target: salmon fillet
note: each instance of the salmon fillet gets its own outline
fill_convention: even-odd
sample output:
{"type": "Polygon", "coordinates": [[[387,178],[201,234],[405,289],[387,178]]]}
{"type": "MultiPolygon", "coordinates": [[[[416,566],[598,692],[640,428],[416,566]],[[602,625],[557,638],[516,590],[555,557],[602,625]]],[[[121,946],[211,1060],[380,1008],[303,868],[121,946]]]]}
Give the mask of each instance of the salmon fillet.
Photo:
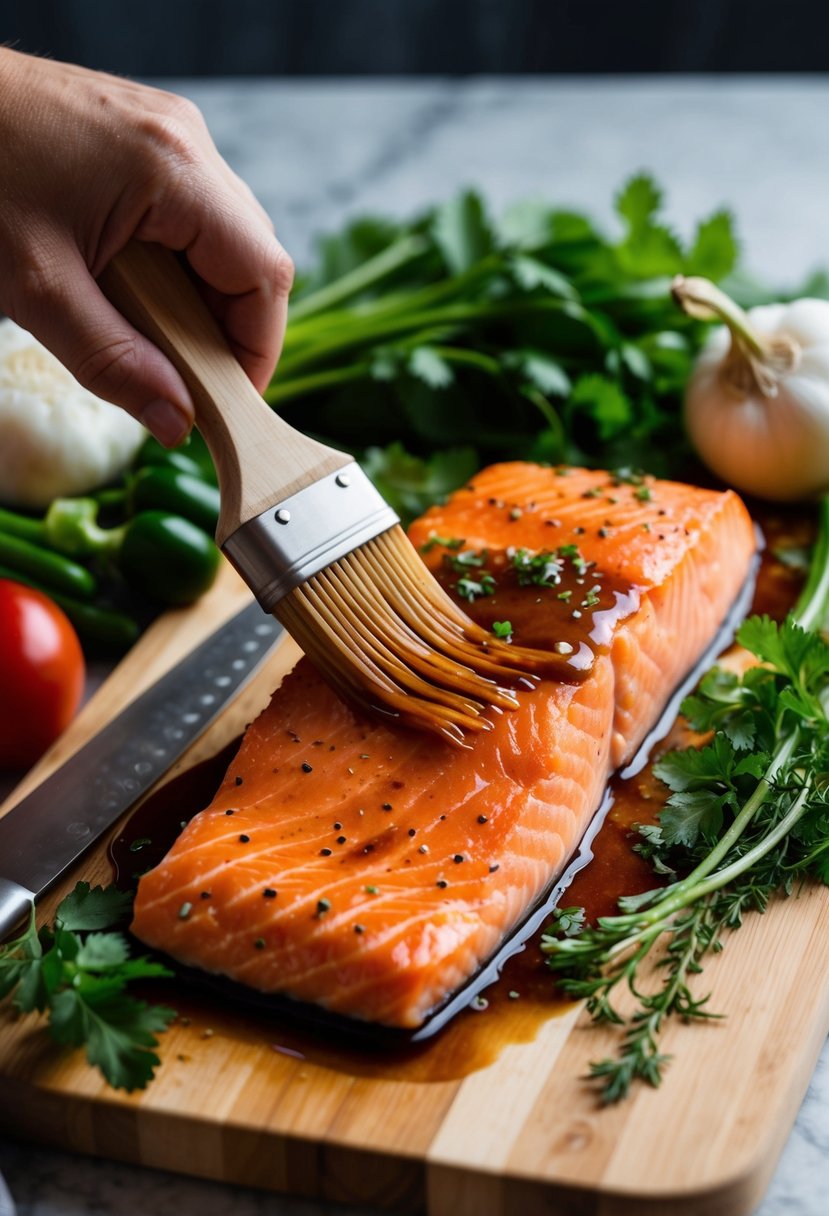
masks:
{"type": "Polygon", "coordinates": [[[159,866],[140,879],[132,929],[139,939],[186,963],[270,993],[278,992],[351,1017],[414,1029],[487,960],[564,867],[599,805],[609,774],[629,760],[658,719],[673,690],[708,646],[746,580],[755,546],[753,524],[737,495],[649,479],[634,485],[602,472],[509,463],[490,468],[414,524],[410,535],[435,573],[454,594],[474,595],[466,608],[480,623],[509,622],[517,643],[555,647],[574,658],[573,681],[544,681],[521,695],[518,710],[492,714],[493,730],[476,737],[470,751],[366,716],[340,701],[306,660],[301,660],[248,731],[212,804],[191,821],[159,866]],[[466,578],[488,593],[475,595],[466,578]]]}

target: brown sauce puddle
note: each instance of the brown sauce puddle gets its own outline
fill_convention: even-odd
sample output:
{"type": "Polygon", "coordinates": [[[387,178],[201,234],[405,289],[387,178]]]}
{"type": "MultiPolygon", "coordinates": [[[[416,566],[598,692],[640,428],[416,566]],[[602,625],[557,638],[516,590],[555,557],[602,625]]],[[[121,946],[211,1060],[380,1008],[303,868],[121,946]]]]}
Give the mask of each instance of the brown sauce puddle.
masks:
{"type": "MultiPolygon", "coordinates": [[[[493,1063],[507,1045],[533,1041],[544,1022],[571,1009],[573,1004],[558,995],[539,948],[540,931],[506,962],[497,981],[485,989],[483,1008],[469,1006],[458,1013],[436,1036],[420,1044],[393,1048],[379,1041],[352,1042],[332,1028],[305,1029],[298,1021],[244,1007],[226,995],[232,986],[217,978],[193,989],[191,973],[183,972],[175,997],[166,997],[179,1011],[179,1022],[205,1038],[220,1034],[232,1040],[269,1045],[278,1053],[347,1075],[424,1083],[459,1079],[493,1063]]],[[[651,760],[634,776],[610,781],[611,806],[592,844],[593,860],[575,875],[560,903],[585,907],[588,920],[615,912],[617,898],[652,888],[656,880],[648,863],[632,851],[634,824],[654,822],[668,792],[652,773],[652,762],[665,751],[694,741],[681,717],[652,751],[651,760]]],[[[118,885],[130,887],[138,875],[159,862],[186,821],[210,802],[238,746],[238,739],[213,757],[165,785],[141,804],[109,846],[118,885]]],[[[761,519],[766,545],[750,610],[782,620],[800,592],[803,574],[776,558],[777,549],[800,549],[812,542],[813,522],[800,514],[779,512],[761,519]]],[[[595,612],[608,609],[609,585],[595,612]]]]}

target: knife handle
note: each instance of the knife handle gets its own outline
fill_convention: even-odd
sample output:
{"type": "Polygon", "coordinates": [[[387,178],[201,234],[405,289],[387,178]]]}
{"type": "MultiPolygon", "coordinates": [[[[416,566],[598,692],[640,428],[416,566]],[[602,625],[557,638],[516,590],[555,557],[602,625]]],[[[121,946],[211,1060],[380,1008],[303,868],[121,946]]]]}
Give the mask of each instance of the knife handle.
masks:
{"type": "Polygon", "coordinates": [[[197,425],[208,445],[218,474],[221,506],[216,538],[220,545],[242,525],[293,494],[351,463],[352,457],[301,435],[270,409],[257,392],[233,354],[214,319],[175,254],[159,245],[132,240],[112,260],[98,280],[104,292],[128,320],[166,354],[183,378],[194,401],[197,425]]]}

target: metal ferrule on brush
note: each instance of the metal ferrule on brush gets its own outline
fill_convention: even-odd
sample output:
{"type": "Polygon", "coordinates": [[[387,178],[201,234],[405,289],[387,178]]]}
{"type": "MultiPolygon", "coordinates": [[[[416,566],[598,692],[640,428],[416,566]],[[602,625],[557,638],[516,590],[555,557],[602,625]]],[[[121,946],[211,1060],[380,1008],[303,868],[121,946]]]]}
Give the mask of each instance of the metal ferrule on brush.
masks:
{"type": "Polygon", "coordinates": [[[319,480],[242,525],[224,542],[223,551],[253,591],[263,609],[269,614],[284,596],[322,570],[400,522],[398,518],[355,461],[319,480]]]}

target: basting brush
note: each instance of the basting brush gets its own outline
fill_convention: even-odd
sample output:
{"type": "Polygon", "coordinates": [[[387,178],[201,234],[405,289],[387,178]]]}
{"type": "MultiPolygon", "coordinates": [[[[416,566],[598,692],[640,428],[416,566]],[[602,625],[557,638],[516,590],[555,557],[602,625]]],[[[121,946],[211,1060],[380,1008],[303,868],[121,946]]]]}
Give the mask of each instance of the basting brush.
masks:
{"type": "Polygon", "coordinates": [[[400,521],[351,456],[302,435],[272,412],[252,386],[176,255],[158,246],[133,240],[110,264],[101,277],[102,288],[128,319],[165,352],[183,376],[195,404],[197,424],[208,445],[219,477],[221,508],[216,540],[268,613],[275,615],[337,691],[360,705],[463,745],[465,733],[492,728],[484,710],[516,708],[515,684],[542,675],[572,679],[574,674],[565,657],[504,642],[470,620],[428,571],[400,525],[400,521]]]}

